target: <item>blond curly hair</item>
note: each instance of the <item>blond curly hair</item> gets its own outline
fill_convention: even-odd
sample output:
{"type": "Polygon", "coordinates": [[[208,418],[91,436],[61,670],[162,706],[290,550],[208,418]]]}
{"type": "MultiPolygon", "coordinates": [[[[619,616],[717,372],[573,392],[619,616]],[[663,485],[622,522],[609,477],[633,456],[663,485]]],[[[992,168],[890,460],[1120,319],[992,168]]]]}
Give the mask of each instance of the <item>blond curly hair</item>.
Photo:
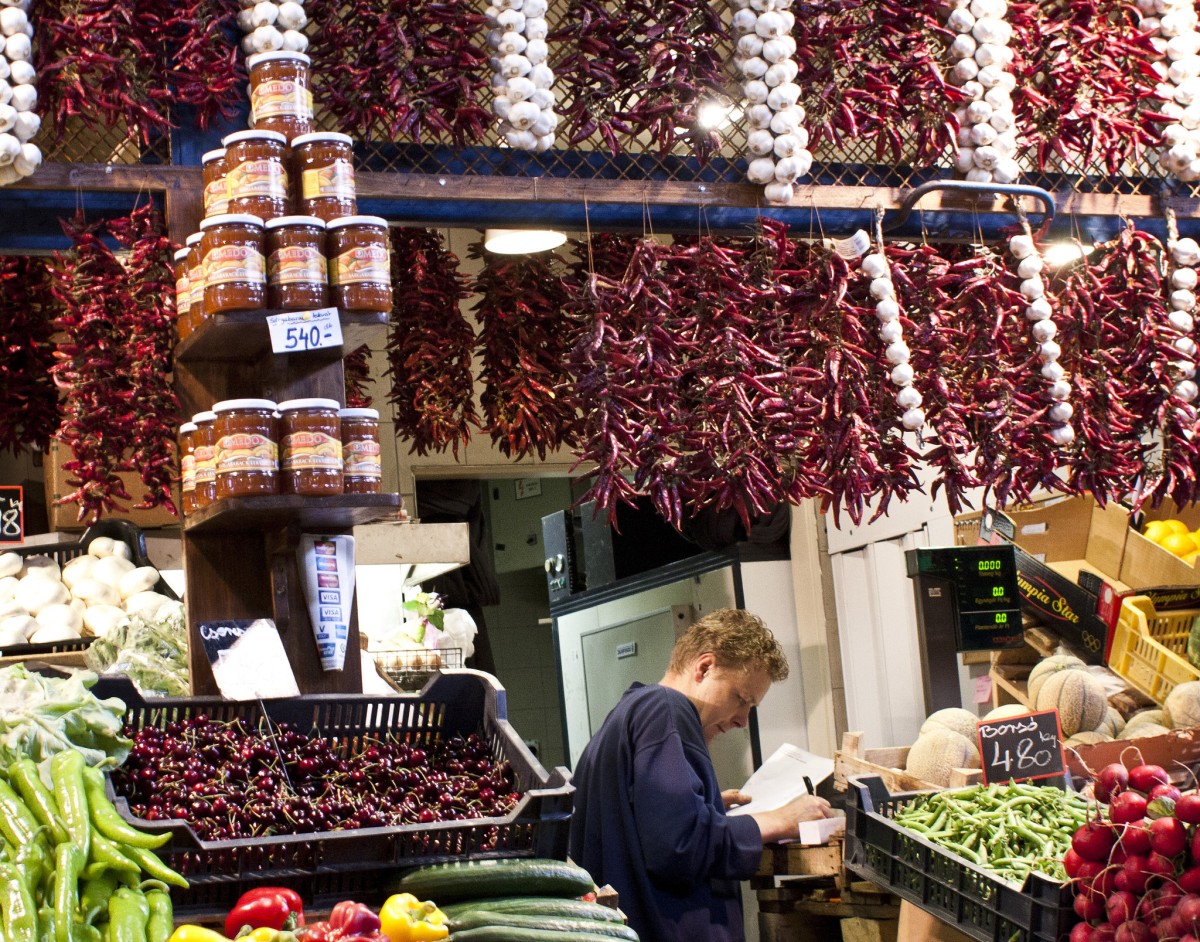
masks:
{"type": "Polygon", "coordinates": [[[669,670],[676,673],[683,673],[689,664],[702,654],[711,653],[715,655],[720,666],[729,669],[761,669],[767,672],[773,682],[783,681],[788,676],[789,668],[785,655],[779,643],[760,617],[743,609],[719,609],[699,619],[678,638],[672,652],[669,670]]]}

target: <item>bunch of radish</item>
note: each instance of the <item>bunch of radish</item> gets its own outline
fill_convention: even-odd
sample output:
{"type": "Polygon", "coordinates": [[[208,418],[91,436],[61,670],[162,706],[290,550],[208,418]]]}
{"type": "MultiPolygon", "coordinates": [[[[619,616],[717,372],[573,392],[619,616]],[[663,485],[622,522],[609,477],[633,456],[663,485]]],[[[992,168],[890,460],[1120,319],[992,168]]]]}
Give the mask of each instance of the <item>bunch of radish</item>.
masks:
{"type": "Polygon", "coordinates": [[[1194,826],[1200,823],[1200,792],[1183,793],[1171,783],[1163,767],[1147,763],[1128,770],[1122,763],[1113,763],[1100,771],[1093,786],[1096,799],[1107,806],[1107,814],[1093,819],[1078,829],[1063,862],[1066,871],[1076,884],[1075,911],[1082,920],[1070,933],[1070,942],[1200,942],[1200,834],[1194,826]]]}

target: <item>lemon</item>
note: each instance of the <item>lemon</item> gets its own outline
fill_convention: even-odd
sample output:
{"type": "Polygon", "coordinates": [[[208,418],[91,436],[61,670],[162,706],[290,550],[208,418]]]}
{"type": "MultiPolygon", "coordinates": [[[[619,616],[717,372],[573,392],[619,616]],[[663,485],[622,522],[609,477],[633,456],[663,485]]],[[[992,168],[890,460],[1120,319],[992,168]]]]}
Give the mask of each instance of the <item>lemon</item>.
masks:
{"type": "Polygon", "coordinates": [[[1163,548],[1181,557],[1200,549],[1196,542],[1187,531],[1182,533],[1171,533],[1162,540],[1160,544],[1163,548]]]}
{"type": "Polygon", "coordinates": [[[1169,532],[1181,534],[1187,534],[1189,531],[1187,526],[1183,521],[1176,519],[1167,519],[1162,521],[1169,529],[1169,532]]]}
{"type": "Polygon", "coordinates": [[[1191,566],[1195,567],[1197,563],[1197,559],[1200,559],[1200,549],[1189,553],[1181,557],[1184,562],[1191,566]]]}
{"type": "Polygon", "coordinates": [[[1170,534],[1171,530],[1166,527],[1166,522],[1161,520],[1154,520],[1146,523],[1142,533],[1146,538],[1155,543],[1161,543],[1164,537],[1170,534]]]}

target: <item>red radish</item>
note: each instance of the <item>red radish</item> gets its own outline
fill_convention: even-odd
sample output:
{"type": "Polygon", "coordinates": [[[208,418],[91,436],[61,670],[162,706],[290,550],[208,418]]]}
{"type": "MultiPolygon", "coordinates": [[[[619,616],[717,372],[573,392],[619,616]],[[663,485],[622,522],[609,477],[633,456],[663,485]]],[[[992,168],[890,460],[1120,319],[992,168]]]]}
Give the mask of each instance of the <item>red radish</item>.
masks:
{"type": "Polygon", "coordinates": [[[1177,802],[1181,796],[1181,792],[1179,788],[1169,783],[1167,784],[1160,784],[1151,789],[1148,795],[1149,800],[1153,800],[1159,798],[1168,798],[1173,802],[1177,802]]]}
{"type": "Polygon", "coordinates": [[[1063,863],[1064,869],[1068,877],[1073,878],[1078,876],[1079,865],[1083,863],[1083,859],[1077,854],[1073,848],[1068,848],[1063,858],[1063,863]]]}
{"type": "Polygon", "coordinates": [[[1130,855],[1121,869],[1125,884],[1124,888],[1135,894],[1144,893],[1152,872],[1147,868],[1148,858],[1141,855],[1130,855]]]}
{"type": "Polygon", "coordinates": [[[1115,938],[1116,942],[1155,942],[1154,932],[1145,924],[1134,920],[1130,920],[1120,925],[1117,929],[1115,938]]]}
{"type": "Polygon", "coordinates": [[[1179,888],[1186,894],[1200,894],[1200,865],[1196,865],[1184,871],[1178,879],[1179,888]]]}
{"type": "Polygon", "coordinates": [[[1090,942],[1091,928],[1087,922],[1079,922],[1071,931],[1068,942],[1090,942]]]}
{"type": "Polygon", "coordinates": [[[1174,906],[1166,904],[1161,894],[1156,888],[1148,891],[1137,904],[1135,917],[1149,925],[1155,925],[1159,921],[1170,917],[1174,906]]]}
{"type": "Polygon", "coordinates": [[[1125,825],[1119,829],[1118,845],[1128,854],[1147,854],[1152,850],[1151,833],[1143,824],[1134,823],[1125,825]]]}
{"type": "Polygon", "coordinates": [[[1089,882],[1093,880],[1106,869],[1107,864],[1102,861],[1093,861],[1085,859],[1078,865],[1076,877],[1083,882],[1089,882]]]}
{"type": "Polygon", "coordinates": [[[1106,917],[1111,924],[1119,925],[1135,918],[1135,913],[1138,907],[1138,900],[1131,892],[1119,891],[1112,894],[1108,899],[1106,905],[1106,917]]]}
{"type": "Polygon", "coordinates": [[[1117,866],[1111,866],[1104,869],[1101,873],[1096,876],[1092,882],[1092,886],[1094,890],[1102,894],[1106,898],[1116,890],[1115,881],[1116,876],[1121,872],[1121,867],[1117,866]]]}
{"type": "Polygon", "coordinates": [[[1169,857],[1174,857],[1183,852],[1187,846],[1188,837],[1185,825],[1176,818],[1164,817],[1152,821],[1149,827],[1149,838],[1151,847],[1156,853],[1169,857]]]}
{"type": "Polygon", "coordinates": [[[1169,784],[1169,777],[1166,771],[1161,766],[1147,764],[1138,766],[1129,771],[1128,780],[1129,787],[1143,793],[1149,793],[1157,784],[1169,784]]]}
{"type": "Polygon", "coordinates": [[[1193,934],[1187,933],[1180,938],[1179,942],[1200,942],[1193,934]]]}
{"type": "Polygon", "coordinates": [[[1151,878],[1155,877],[1174,878],[1176,871],[1174,861],[1170,858],[1159,853],[1155,852],[1150,854],[1146,861],[1145,867],[1151,878]]]}
{"type": "Polygon", "coordinates": [[[1103,803],[1108,803],[1112,797],[1124,790],[1128,784],[1128,773],[1124,765],[1120,763],[1111,763],[1100,770],[1096,777],[1093,788],[1094,794],[1097,800],[1103,803]]]}
{"type": "Polygon", "coordinates": [[[1200,865],[1200,829],[1197,829],[1195,833],[1193,834],[1191,842],[1191,859],[1199,865],[1200,865]]]}
{"type": "Polygon", "coordinates": [[[1178,942],[1180,934],[1173,920],[1169,918],[1157,921],[1154,926],[1154,931],[1158,942],[1178,942]]]}
{"type": "Polygon", "coordinates": [[[1146,812],[1147,801],[1145,797],[1137,792],[1130,790],[1121,793],[1114,797],[1109,806],[1109,817],[1113,824],[1138,822],[1144,819],[1146,812]]]}
{"type": "Polygon", "coordinates": [[[1195,824],[1200,823],[1200,793],[1190,792],[1180,796],[1176,801],[1175,814],[1177,818],[1187,824],[1195,824]]]}
{"type": "Polygon", "coordinates": [[[1095,922],[1106,918],[1106,909],[1103,899],[1080,893],[1074,899],[1074,910],[1081,919],[1090,922],[1095,922]]]}
{"type": "Polygon", "coordinates": [[[1200,926],[1200,895],[1189,893],[1182,898],[1175,908],[1175,917],[1178,921],[1182,929],[1193,934],[1200,926]]]}
{"type": "Polygon", "coordinates": [[[1178,887],[1174,881],[1167,881],[1157,891],[1159,899],[1162,903],[1172,913],[1184,895],[1183,891],[1178,887]]]}
{"type": "Polygon", "coordinates": [[[1128,873],[1124,869],[1123,865],[1118,871],[1114,880],[1114,886],[1116,890],[1131,891],[1132,883],[1128,873]]]}
{"type": "Polygon", "coordinates": [[[1118,866],[1123,865],[1128,855],[1127,849],[1120,845],[1116,845],[1110,855],[1109,859],[1109,863],[1118,866]]]}
{"type": "Polygon", "coordinates": [[[1116,836],[1113,830],[1107,823],[1097,820],[1088,822],[1077,829],[1072,839],[1072,848],[1086,861],[1106,863],[1115,842],[1116,836]]]}
{"type": "Polygon", "coordinates": [[[1115,942],[1117,928],[1107,923],[1105,923],[1093,929],[1089,942],[1115,942]]]}

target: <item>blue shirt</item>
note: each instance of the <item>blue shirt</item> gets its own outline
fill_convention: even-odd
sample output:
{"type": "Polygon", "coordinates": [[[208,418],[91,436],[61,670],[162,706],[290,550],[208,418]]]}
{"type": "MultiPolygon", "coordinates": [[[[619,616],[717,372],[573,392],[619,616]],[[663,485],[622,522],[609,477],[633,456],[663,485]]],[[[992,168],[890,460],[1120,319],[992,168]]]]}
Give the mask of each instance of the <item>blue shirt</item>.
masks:
{"type": "Polygon", "coordinates": [[[644,942],[740,942],[745,938],[739,881],[749,878],[760,865],[763,844],[757,823],[749,816],[727,817],[696,707],[681,693],[665,686],[633,683],[584,750],[572,777],[576,789],[570,835],[570,855],[602,886],[609,883],[618,892],[620,906],[644,942]]]}

